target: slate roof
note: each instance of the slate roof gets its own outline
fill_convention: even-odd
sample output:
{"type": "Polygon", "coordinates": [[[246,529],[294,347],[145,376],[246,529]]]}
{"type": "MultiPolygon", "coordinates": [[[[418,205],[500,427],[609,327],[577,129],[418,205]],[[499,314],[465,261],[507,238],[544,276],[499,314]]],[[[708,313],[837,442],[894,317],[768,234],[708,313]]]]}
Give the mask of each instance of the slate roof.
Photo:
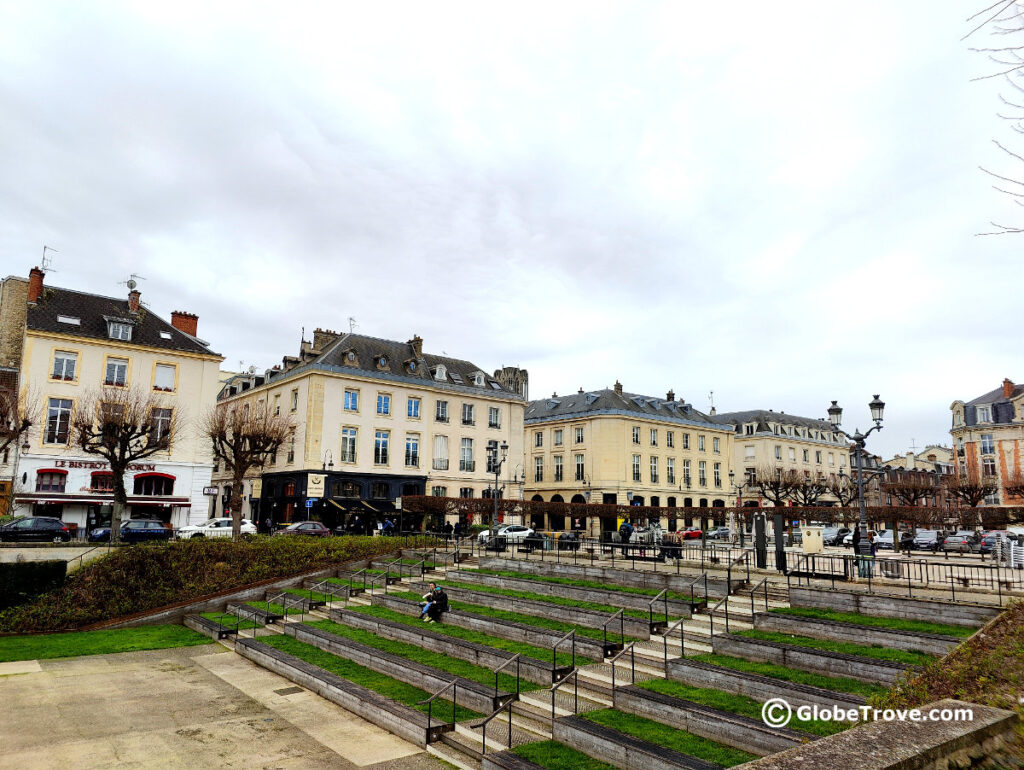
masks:
{"type": "Polygon", "coordinates": [[[205,343],[177,329],[144,307],[135,315],[130,314],[127,299],[119,299],[62,288],[46,286],[38,302],[27,309],[27,330],[58,333],[85,338],[109,341],[107,319],[123,319],[133,324],[131,344],[177,351],[217,356],[205,343]],[[58,320],[58,316],[66,316],[80,319],[80,325],[65,323],[58,320]],[[163,338],[160,332],[169,333],[170,339],[163,338]]]}
{"type": "Polygon", "coordinates": [[[670,422],[681,422],[721,429],[725,428],[707,415],[700,412],[687,403],[624,392],[620,394],[613,389],[603,389],[531,401],[526,407],[525,423],[562,418],[593,416],[597,414],[614,414],[629,415],[670,422]]]}
{"type": "Polygon", "coordinates": [[[756,432],[771,432],[770,423],[776,423],[782,425],[791,425],[826,431],[830,433],[834,432],[834,428],[828,420],[808,418],[767,410],[748,410],[726,413],[721,413],[714,416],[714,420],[735,426],[736,432],[741,434],[744,424],[753,422],[757,423],[756,432]]]}
{"type": "Polygon", "coordinates": [[[1010,402],[1024,393],[1024,385],[1014,385],[1012,394],[1010,398],[1006,397],[1001,386],[966,403],[964,411],[964,421],[967,426],[977,426],[977,407],[981,405],[991,405],[992,423],[999,424],[1011,424],[1015,416],[1014,405],[1010,402]]]}

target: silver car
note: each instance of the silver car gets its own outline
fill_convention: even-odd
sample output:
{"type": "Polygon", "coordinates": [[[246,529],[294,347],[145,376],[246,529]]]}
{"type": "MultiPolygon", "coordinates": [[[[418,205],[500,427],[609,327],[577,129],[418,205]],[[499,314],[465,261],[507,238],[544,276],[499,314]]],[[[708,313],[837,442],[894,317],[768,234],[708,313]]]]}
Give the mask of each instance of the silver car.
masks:
{"type": "MultiPolygon", "coordinates": [[[[212,537],[232,537],[232,518],[213,518],[199,525],[189,525],[179,529],[177,535],[179,539],[203,538],[212,537]]],[[[255,535],[258,530],[249,520],[243,519],[241,523],[241,535],[255,535]]]]}

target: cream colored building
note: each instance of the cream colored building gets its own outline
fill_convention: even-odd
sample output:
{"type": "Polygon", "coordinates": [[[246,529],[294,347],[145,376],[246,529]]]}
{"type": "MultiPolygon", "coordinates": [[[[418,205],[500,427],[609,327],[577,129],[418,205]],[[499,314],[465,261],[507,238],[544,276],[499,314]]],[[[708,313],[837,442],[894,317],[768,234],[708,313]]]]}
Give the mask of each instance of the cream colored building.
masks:
{"type": "MultiPolygon", "coordinates": [[[[220,396],[221,405],[242,407],[245,402],[293,419],[295,436],[262,471],[250,474],[243,509],[262,523],[269,517],[277,524],[308,518],[320,519],[331,526],[350,525],[358,515],[364,523],[391,517],[408,529],[421,523],[415,516],[406,521],[399,499],[411,495],[474,498],[490,496],[496,478],[487,463],[488,442],[507,445],[507,457],[499,481],[505,496],[521,494],[512,477],[522,455],[526,372],[508,368],[488,375],[472,362],[424,353],[420,337],[400,342],[353,334],[340,334],[317,329],[311,342],[303,342],[299,357],[286,357],[282,365],[261,374],[241,374],[229,379],[220,396]]],[[[217,510],[222,510],[231,480],[220,471],[214,476],[220,491],[217,510]]],[[[433,527],[444,522],[426,522],[433,527]]]]}
{"type": "MultiPolygon", "coordinates": [[[[730,497],[730,504],[743,505],[757,504],[771,506],[771,502],[761,496],[754,482],[759,469],[781,470],[784,474],[794,470],[805,477],[828,482],[834,481],[840,472],[850,475],[850,453],[848,443],[827,421],[801,417],[771,410],[751,410],[717,414],[714,420],[732,426],[734,433],[732,462],[736,470],[735,485],[746,485],[730,497]]],[[[830,505],[836,502],[831,493],[826,493],[818,500],[817,505],[830,505]]]]}
{"type": "Polygon", "coordinates": [[[1006,378],[1000,387],[966,402],[958,400],[951,403],[952,425],[950,432],[954,443],[952,460],[955,474],[994,478],[998,484],[998,490],[984,500],[984,505],[1021,505],[1024,500],[1008,491],[1007,486],[1019,484],[1024,472],[1022,457],[1024,453],[1024,385],[1019,385],[1006,378]]]}
{"type": "Polygon", "coordinates": [[[953,465],[953,452],[952,448],[939,445],[929,445],[919,452],[909,451],[902,455],[898,455],[888,460],[884,461],[883,465],[890,468],[900,468],[910,470],[922,470],[935,471],[945,474],[951,473],[953,465]]]}
{"type": "MultiPolygon", "coordinates": [[[[214,405],[218,389],[218,370],[222,358],[196,337],[198,317],[175,311],[169,324],[140,305],[140,293],[133,290],[124,300],[44,285],[44,274],[37,268],[30,273],[24,301],[0,305],[1,330],[17,328],[12,319],[23,319],[24,330],[16,367],[21,385],[39,400],[40,422],[18,449],[14,513],[55,516],[82,529],[109,519],[112,505],[112,478],[106,460],[75,447],[72,426],[74,412],[85,399],[106,387],[134,388],[159,398],[159,408],[154,410],[154,421],[169,422],[174,416],[179,426],[169,449],[130,466],[126,483],[131,517],[158,517],[176,527],[205,518],[208,504],[204,491],[210,484],[212,462],[208,443],[195,428],[206,410],[214,405]]],[[[8,338],[2,347],[12,351],[20,347],[8,338]]],[[[4,282],[26,283],[23,278],[9,277],[4,282]]],[[[17,296],[17,292],[2,291],[0,297],[17,296]]]]}
{"type": "MultiPolygon", "coordinates": [[[[731,467],[733,436],[731,427],[718,424],[683,401],[677,401],[671,390],[664,399],[624,392],[619,382],[612,388],[531,401],[525,417],[526,469],[525,499],[538,502],[597,503],[662,507],[661,524],[671,532],[694,523],[675,516],[672,509],[682,507],[725,507],[729,498],[728,474],[731,467]]],[[[588,516],[583,505],[571,522],[549,514],[528,524],[547,529],[586,529],[590,536],[618,528],[613,517],[588,516]]]]}

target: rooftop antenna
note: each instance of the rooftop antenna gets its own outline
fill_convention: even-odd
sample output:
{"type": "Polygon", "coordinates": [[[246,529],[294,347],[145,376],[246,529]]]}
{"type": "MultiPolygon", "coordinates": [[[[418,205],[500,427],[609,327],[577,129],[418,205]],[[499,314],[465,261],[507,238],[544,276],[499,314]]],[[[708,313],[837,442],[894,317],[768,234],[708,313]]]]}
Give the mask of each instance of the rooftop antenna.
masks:
{"type": "Polygon", "coordinates": [[[915,440],[914,438],[911,438],[910,447],[912,451],[915,455],[916,453],[916,449],[917,449],[916,445],[915,440]]]}
{"type": "Polygon", "coordinates": [[[714,409],[714,395],[713,391],[710,391],[708,395],[709,400],[711,409],[714,409]]]}
{"type": "Polygon", "coordinates": [[[59,253],[56,249],[44,245],[42,256],[41,269],[46,272],[57,272],[52,269],[52,260],[47,255],[47,251],[59,253]]]}
{"type": "Polygon", "coordinates": [[[350,330],[350,334],[354,333],[354,331],[357,327],[356,318],[349,316],[348,321],[350,330]]]}
{"type": "Polygon", "coordinates": [[[136,274],[132,273],[126,281],[118,282],[118,285],[126,285],[130,290],[135,290],[138,284],[135,279],[146,280],[143,276],[136,274]]]}

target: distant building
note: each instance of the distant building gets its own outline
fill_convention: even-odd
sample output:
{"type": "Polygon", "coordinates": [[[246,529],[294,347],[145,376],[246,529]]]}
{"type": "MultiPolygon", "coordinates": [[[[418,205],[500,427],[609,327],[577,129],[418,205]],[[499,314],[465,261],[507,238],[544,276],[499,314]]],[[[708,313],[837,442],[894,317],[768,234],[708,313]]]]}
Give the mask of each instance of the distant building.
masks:
{"type": "Polygon", "coordinates": [[[952,414],[953,461],[956,474],[976,474],[982,477],[995,477],[1000,488],[985,500],[986,505],[1023,505],[1024,500],[1007,493],[1006,486],[1008,481],[1020,479],[1022,471],[1022,452],[1024,448],[1024,386],[1014,384],[1010,379],[1004,379],[1002,386],[966,402],[959,400],[953,402],[950,407],[952,414]]]}
{"type": "Polygon", "coordinates": [[[169,323],[140,305],[140,293],[133,288],[124,299],[44,285],[44,272],[34,267],[27,280],[13,276],[4,279],[0,292],[0,356],[6,372],[17,372],[18,385],[39,398],[40,421],[14,457],[7,458],[9,468],[16,459],[15,513],[52,516],[83,528],[110,519],[113,499],[112,476],[105,459],[76,448],[71,424],[73,412],[84,399],[106,387],[136,388],[145,393],[159,393],[167,407],[154,410],[153,420],[170,422],[175,415],[181,427],[168,449],[130,467],[126,481],[130,517],[156,517],[177,527],[206,517],[207,499],[202,492],[210,483],[212,465],[209,442],[190,428],[216,400],[220,356],[197,336],[198,316],[175,310],[169,323]]]}
{"type": "Polygon", "coordinates": [[[586,391],[531,401],[526,409],[525,422],[526,467],[525,498],[531,501],[581,503],[580,516],[539,515],[529,524],[546,529],[585,529],[592,535],[618,528],[613,516],[604,521],[587,515],[584,502],[668,508],[661,525],[671,531],[693,524],[692,518],[676,518],[670,509],[678,507],[724,508],[730,497],[728,474],[731,466],[733,431],[729,426],[719,424],[670,392],[663,398],[627,393],[618,381],[612,389],[586,391]]]}
{"type": "Polygon", "coordinates": [[[924,470],[935,471],[942,474],[949,474],[953,472],[953,448],[939,445],[929,445],[920,451],[910,451],[887,460],[883,464],[891,468],[901,468],[909,470],[924,470]]]}

